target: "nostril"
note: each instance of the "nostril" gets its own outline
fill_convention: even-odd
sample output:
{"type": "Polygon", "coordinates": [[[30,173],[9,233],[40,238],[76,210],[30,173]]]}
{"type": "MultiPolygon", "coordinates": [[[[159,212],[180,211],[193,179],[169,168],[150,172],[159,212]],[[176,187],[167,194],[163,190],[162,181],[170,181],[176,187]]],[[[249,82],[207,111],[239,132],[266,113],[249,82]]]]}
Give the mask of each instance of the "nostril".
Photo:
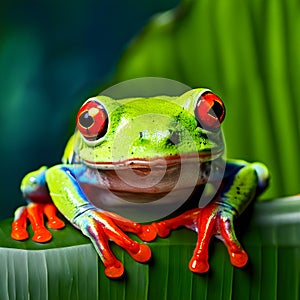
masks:
{"type": "Polygon", "coordinates": [[[180,141],[180,136],[178,131],[171,131],[170,129],[170,135],[168,139],[167,140],[167,144],[176,145],[178,145],[180,141]]]}

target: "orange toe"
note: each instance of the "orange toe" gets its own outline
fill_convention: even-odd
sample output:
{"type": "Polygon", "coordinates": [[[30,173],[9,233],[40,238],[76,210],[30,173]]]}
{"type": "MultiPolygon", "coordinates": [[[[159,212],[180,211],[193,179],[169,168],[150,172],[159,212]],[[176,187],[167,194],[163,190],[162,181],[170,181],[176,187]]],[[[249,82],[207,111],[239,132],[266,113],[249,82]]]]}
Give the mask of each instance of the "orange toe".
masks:
{"type": "Polygon", "coordinates": [[[237,267],[243,267],[247,264],[248,258],[248,257],[247,253],[243,250],[236,252],[231,252],[230,254],[230,258],[231,264],[237,267]]]}
{"type": "Polygon", "coordinates": [[[14,239],[20,241],[28,239],[29,236],[27,230],[23,228],[18,228],[16,227],[12,229],[11,236],[14,239]]]}
{"type": "Polygon", "coordinates": [[[34,235],[32,239],[34,241],[40,243],[42,243],[50,241],[52,239],[52,235],[46,228],[42,228],[42,227],[35,230],[34,235]]]}
{"type": "Polygon", "coordinates": [[[139,262],[147,262],[151,257],[151,250],[148,246],[144,244],[140,244],[139,247],[139,251],[135,253],[132,252],[128,250],[128,252],[131,256],[134,259],[139,262]]]}
{"type": "Polygon", "coordinates": [[[155,229],[153,225],[143,225],[142,228],[142,233],[137,235],[144,241],[149,242],[155,239],[157,235],[156,229],[155,229]]]}
{"type": "Polygon", "coordinates": [[[155,223],[152,224],[152,225],[155,229],[159,237],[163,238],[167,237],[170,233],[170,230],[166,225],[164,221],[161,222],[155,223]]]}
{"type": "Polygon", "coordinates": [[[204,273],[208,271],[209,269],[209,264],[207,260],[198,259],[192,258],[189,264],[189,268],[192,272],[197,273],[204,273]]]}
{"type": "Polygon", "coordinates": [[[65,227],[65,223],[60,219],[56,217],[57,218],[52,218],[48,220],[48,227],[52,229],[60,229],[65,227]]]}
{"type": "Polygon", "coordinates": [[[122,263],[118,261],[116,261],[115,265],[111,266],[105,268],[105,275],[110,278],[118,278],[122,276],[124,272],[124,267],[122,263]]]}

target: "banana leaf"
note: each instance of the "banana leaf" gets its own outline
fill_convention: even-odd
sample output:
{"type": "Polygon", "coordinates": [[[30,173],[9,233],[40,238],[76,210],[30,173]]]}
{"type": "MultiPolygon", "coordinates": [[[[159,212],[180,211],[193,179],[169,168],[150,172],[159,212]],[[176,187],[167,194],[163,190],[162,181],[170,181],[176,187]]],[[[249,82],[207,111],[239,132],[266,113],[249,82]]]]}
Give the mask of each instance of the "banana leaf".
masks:
{"type": "Polygon", "coordinates": [[[54,240],[45,244],[38,244],[28,240],[24,242],[13,241],[10,237],[11,220],[0,221],[0,300],[23,299],[92,299],[126,299],[130,300],[155,299],[256,299],[299,299],[300,293],[300,195],[271,201],[255,203],[252,214],[241,215],[236,224],[238,235],[249,256],[249,261],[246,267],[239,269],[231,266],[225,246],[217,239],[212,240],[210,252],[210,271],[205,274],[194,274],[187,268],[197,239],[196,233],[184,228],[173,231],[167,239],[157,239],[149,244],[152,250],[151,262],[143,264],[135,262],[126,252],[115,245],[111,245],[114,253],[125,265],[126,274],[118,280],[108,279],[104,274],[104,268],[90,242],[78,231],[69,225],[64,230],[52,231],[54,240]]]}

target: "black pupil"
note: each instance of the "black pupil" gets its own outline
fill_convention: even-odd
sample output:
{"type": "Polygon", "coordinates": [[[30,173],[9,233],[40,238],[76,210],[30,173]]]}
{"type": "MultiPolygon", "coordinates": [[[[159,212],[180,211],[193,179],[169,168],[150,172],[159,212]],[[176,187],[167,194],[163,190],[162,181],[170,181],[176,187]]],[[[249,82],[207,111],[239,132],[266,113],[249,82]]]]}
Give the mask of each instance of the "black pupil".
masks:
{"type": "Polygon", "coordinates": [[[215,116],[219,119],[220,119],[223,113],[223,108],[221,104],[217,101],[214,101],[214,103],[212,107],[211,108],[208,113],[213,116],[215,116]]]}
{"type": "Polygon", "coordinates": [[[79,117],[79,121],[82,127],[88,128],[91,127],[94,122],[94,121],[93,117],[90,116],[87,110],[86,112],[85,112],[79,117]]]}

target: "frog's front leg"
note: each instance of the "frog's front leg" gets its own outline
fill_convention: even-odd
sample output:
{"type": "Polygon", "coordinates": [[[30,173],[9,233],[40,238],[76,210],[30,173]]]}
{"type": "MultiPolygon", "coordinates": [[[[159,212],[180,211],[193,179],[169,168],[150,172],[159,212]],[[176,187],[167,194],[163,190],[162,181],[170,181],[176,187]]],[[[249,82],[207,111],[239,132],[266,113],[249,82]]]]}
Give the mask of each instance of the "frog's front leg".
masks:
{"type": "Polygon", "coordinates": [[[51,200],[45,179],[45,175],[47,170],[46,166],[26,175],[22,181],[21,188],[24,197],[28,199],[29,203],[27,206],[22,206],[16,210],[14,221],[12,225],[11,237],[16,240],[26,240],[29,236],[27,230],[27,218],[30,222],[34,233],[33,240],[37,242],[46,242],[52,239],[52,234],[47,229],[44,224],[44,214],[48,220],[47,224],[49,228],[56,229],[60,229],[65,226],[64,222],[59,218],[57,216],[57,210],[51,200]]]}
{"type": "Polygon", "coordinates": [[[266,187],[268,180],[268,172],[265,166],[259,163],[249,164],[238,162],[227,163],[224,179],[224,184],[218,195],[213,201],[203,208],[198,208],[188,211],[177,217],[163,221],[154,224],[157,230],[158,235],[162,237],[166,237],[172,229],[182,226],[195,230],[198,234],[197,244],[189,264],[190,270],[197,273],[202,273],[207,272],[209,268],[208,257],[208,250],[211,237],[215,236],[221,239],[227,247],[229,254],[231,263],[237,267],[242,267],[248,262],[248,255],[243,249],[236,236],[233,222],[235,218],[242,213],[257,193],[261,192],[266,187]]]}
{"type": "Polygon", "coordinates": [[[52,199],[56,206],[61,212],[73,225],[81,230],[84,234],[90,238],[105,266],[105,274],[110,278],[120,277],[123,273],[124,269],[122,264],[112,253],[109,246],[109,240],[111,240],[124,249],[137,261],[141,262],[145,262],[149,260],[151,256],[151,250],[147,245],[139,243],[129,238],[123,231],[131,232],[135,234],[144,241],[152,241],[156,236],[156,230],[150,225],[141,225],[124,218],[114,213],[104,211],[96,207],[90,203],[80,186],[78,180],[80,167],[76,165],[60,165],[49,169],[46,174],[46,180],[50,193],[52,199]]]}

